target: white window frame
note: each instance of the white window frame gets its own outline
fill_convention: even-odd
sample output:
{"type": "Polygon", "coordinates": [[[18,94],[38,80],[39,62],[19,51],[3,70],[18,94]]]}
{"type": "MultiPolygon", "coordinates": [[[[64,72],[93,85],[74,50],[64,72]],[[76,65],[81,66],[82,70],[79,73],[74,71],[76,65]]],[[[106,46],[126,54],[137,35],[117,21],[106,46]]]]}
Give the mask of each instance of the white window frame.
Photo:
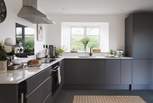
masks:
{"type": "Polygon", "coordinates": [[[88,36],[87,33],[87,28],[98,28],[99,30],[99,32],[97,36],[98,36],[99,49],[100,47],[100,27],[98,26],[71,26],[70,29],[71,27],[70,31],[71,29],[70,38],[70,49],[72,49],[71,45],[72,41],[72,37],[73,33],[72,35],[72,29],[75,28],[83,28],[84,30],[84,34],[83,35],[84,37],[88,36]]]}
{"type": "Polygon", "coordinates": [[[87,30],[86,32],[87,28],[93,27],[91,28],[99,28],[99,33],[100,31],[99,36],[99,46],[101,47],[99,47],[102,51],[103,52],[109,52],[109,23],[105,22],[64,22],[62,24],[62,30],[61,43],[61,47],[65,48],[64,47],[66,44],[66,52],[71,52],[69,51],[73,48],[71,48],[72,34],[72,30],[73,26],[74,28],[76,27],[81,28],[81,27],[85,29],[84,34],[84,36],[87,35],[87,30]],[[65,41],[64,36],[68,37],[68,35],[70,40],[65,41]],[[69,31],[68,29],[69,33],[67,31],[64,30],[65,27],[69,29],[69,31]],[[82,26],[80,25],[83,24],[82,26]],[[87,24],[89,23],[89,25],[87,24]],[[64,33],[66,32],[68,33],[64,33]],[[68,34],[67,36],[66,34],[68,34]]]}

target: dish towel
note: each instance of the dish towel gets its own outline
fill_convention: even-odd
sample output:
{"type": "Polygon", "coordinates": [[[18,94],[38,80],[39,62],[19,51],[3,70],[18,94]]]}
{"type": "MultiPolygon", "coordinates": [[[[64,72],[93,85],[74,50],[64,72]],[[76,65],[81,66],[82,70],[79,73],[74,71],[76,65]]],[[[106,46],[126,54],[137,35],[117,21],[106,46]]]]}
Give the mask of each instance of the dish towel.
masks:
{"type": "Polygon", "coordinates": [[[61,83],[61,70],[59,66],[58,68],[58,81],[60,85],[61,83]]]}

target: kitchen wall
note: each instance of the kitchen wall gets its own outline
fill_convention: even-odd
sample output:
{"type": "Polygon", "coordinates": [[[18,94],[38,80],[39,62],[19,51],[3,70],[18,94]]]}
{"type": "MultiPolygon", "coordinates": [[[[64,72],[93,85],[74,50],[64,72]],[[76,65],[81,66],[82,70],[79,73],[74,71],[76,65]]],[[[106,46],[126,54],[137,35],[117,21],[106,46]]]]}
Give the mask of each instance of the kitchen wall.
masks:
{"type": "MultiPolygon", "coordinates": [[[[23,24],[24,25],[34,28],[36,31],[36,25],[33,24],[25,20],[18,17],[17,16],[18,13],[22,6],[22,0],[4,0],[6,4],[7,8],[7,16],[6,20],[2,23],[0,25],[0,41],[4,40],[5,38],[9,37],[13,38],[13,39],[15,43],[15,23],[23,24]]],[[[35,51],[37,51],[41,50],[42,46],[45,41],[45,37],[44,40],[40,42],[39,42],[35,40],[36,41],[35,44],[35,51]]]]}
{"type": "Polygon", "coordinates": [[[109,39],[110,49],[120,49],[120,48],[124,49],[124,43],[125,25],[124,21],[126,16],[124,15],[107,15],[103,16],[97,15],[92,16],[90,15],[49,15],[50,19],[55,20],[56,24],[54,25],[48,25],[46,36],[46,42],[49,44],[53,44],[59,47],[60,47],[61,43],[61,23],[64,22],[108,22],[110,24],[109,39]]]}

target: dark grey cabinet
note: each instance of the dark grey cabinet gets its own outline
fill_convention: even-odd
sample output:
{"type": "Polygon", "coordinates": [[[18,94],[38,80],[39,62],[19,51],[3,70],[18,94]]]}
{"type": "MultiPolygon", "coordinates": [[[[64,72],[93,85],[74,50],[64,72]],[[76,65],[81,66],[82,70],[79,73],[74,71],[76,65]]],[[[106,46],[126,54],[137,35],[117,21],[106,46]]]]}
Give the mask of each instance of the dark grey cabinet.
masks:
{"type": "MultiPolygon", "coordinates": [[[[25,81],[26,83],[26,89],[27,87],[26,93],[28,94],[34,90],[36,88],[45,80],[49,77],[51,76],[51,68],[46,68],[48,69],[44,70],[30,78],[25,81]]],[[[51,89],[51,86],[50,87],[51,89]]]]}
{"type": "Polygon", "coordinates": [[[65,86],[63,87],[69,87],[80,88],[84,89],[82,88],[92,88],[96,86],[101,86],[99,85],[105,84],[105,61],[103,60],[87,59],[67,59],[65,60],[64,61],[64,84],[65,86]]]}
{"type": "Polygon", "coordinates": [[[48,78],[39,85],[38,86],[38,87],[34,89],[31,93],[26,96],[26,103],[44,103],[46,99],[48,96],[49,95],[51,94],[51,78],[50,77],[48,78]]]}
{"type": "Polygon", "coordinates": [[[136,89],[149,89],[152,82],[151,80],[153,74],[152,71],[153,47],[153,18],[153,12],[149,11],[138,12],[134,13],[133,13],[128,16],[125,21],[125,31],[126,29],[125,38],[125,50],[126,56],[129,56],[134,57],[133,64],[132,76],[132,80],[133,88],[136,89]]]}
{"type": "Polygon", "coordinates": [[[121,75],[120,60],[106,60],[106,65],[105,63],[106,69],[106,74],[105,72],[106,78],[106,84],[112,85],[115,84],[120,84],[121,78],[120,79],[121,75]]]}
{"type": "Polygon", "coordinates": [[[153,57],[153,46],[152,48],[153,42],[153,12],[139,12],[131,14],[126,18],[125,24],[126,24],[125,28],[126,32],[125,37],[125,46],[126,56],[130,56],[138,59],[152,59],[153,57]]]}
{"type": "Polygon", "coordinates": [[[65,59],[64,62],[64,86],[65,88],[78,89],[129,89],[129,84],[131,84],[132,60],[128,59],[130,60],[111,59],[65,59]]]}
{"type": "Polygon", "coordinates": [[[130,85],[132,82],[132,69],[133,71],[132,66],[132,60],[121,60],[121,84],[126,85],[130,85]]]}
{"type": "Polygon", "coordinates": [[[0,101],[3,103],[51,103],[51,86],[52,80],[50,75],[51,71],[51,68],[46,68],[48,69],[45,69],[39,73],[24,81],[18,84],[4,84],[6,85],[1,84],[0,87],[0,101]]]}
{"type": "Polygon", "coordinates": [[[152,81],[151,77],[152,79],[152,60],[133,60],[133,79],[132,83],[134,87],[132,88],[139,88],[137,89],[141,88],[139,89],[143,88],[147,89],[148,88],[149,89],[150,84],[151,86],[152,81]]]}
{"type": "MultiPolygon", "coordinates": [[[[58,63],[53,64],[47,68],[45,68],[38,73],[26,79],[19,83],[13,84],[0,84],[0,103],[54,103],[54,102],[56,98],[59,94],[62,88],[64,81],[64,76],[63,61],[56,62],[58,63]],[[61,84],[59,84],[59,86],[54,95],[52,91],[55,88],[51,87],[55,85],[51,85],[56,82],[53,82],[53,78],[53,67],[56,66],[54,67],[58,66],[62,68],[60,68],[61,76],[61,84]]],[[[55,75],[57,75],[55,79],[54,77],[54,80],[58,78],[58,74],[55,75]]],[[[30,70],[26,70],[30,72],[31,72],[30,70]]],[[[24,73],[23,77],[25,75],[24,73]]],[[[35,68],[38,69],[40,68],[35,68]]],[[[33,70],[31,71],[33,72],[33,70]]],[[[25,72],[24,70],[23,72],[25,72]]],[[[57,71],[56,72],[57,74],[57,71]]]]}
{"type": "Polygon", "coordinates": [[[25,87],[26,87],[25,94],[25,102],[28,103],[44,103],[46,99],[48,96],[49,94],[50,96],[52,89],[51,91],[52,87],[51,89],[52,84],[51,73],[51,68],[48,68],[44,70],[32,77],[26,80],[25,83],[26,84],[25,87]]]}
{"type": "Polygon", "coordinates": [[[10,85],[4,84],[5,85],[0,85],[0,103],[21,103],[21,93],[19,91],[19,85],[14,84],[10,85]]]}

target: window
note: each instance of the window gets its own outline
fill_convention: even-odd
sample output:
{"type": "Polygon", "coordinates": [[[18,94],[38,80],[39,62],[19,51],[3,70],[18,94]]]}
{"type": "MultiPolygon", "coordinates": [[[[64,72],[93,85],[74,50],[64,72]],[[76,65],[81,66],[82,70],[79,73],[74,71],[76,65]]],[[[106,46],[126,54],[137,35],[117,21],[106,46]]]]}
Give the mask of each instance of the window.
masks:
{"type": "Polygon", "coordinates": [[[34,34],[34,29],[29,27],[27,27],[23,25],[16,23],[16,44],[18,45],[22,45],[24,48],[24,53],[28,55],[33,55],[34,53],[34,36],[35,32],[34,34]]]}
{"type": "Polygon", "coordinates": [[[81,52],[82,51],[84,50],[84,47],[81,41],[82,39],[86,37],[89,38],[89,42],[87,46],[87,50],[89,50],[90,47],[94,48],[98,48],[101,49],[102,52],[107,52],[109,49],[109,37],[108,35],[109,27],[108,23],[78,23],[77,21],[77,23],[64,22],[62,25],[62,44],[61,44],[64,49],[69,52],[70,50],[74,49],[81,52]]]}

